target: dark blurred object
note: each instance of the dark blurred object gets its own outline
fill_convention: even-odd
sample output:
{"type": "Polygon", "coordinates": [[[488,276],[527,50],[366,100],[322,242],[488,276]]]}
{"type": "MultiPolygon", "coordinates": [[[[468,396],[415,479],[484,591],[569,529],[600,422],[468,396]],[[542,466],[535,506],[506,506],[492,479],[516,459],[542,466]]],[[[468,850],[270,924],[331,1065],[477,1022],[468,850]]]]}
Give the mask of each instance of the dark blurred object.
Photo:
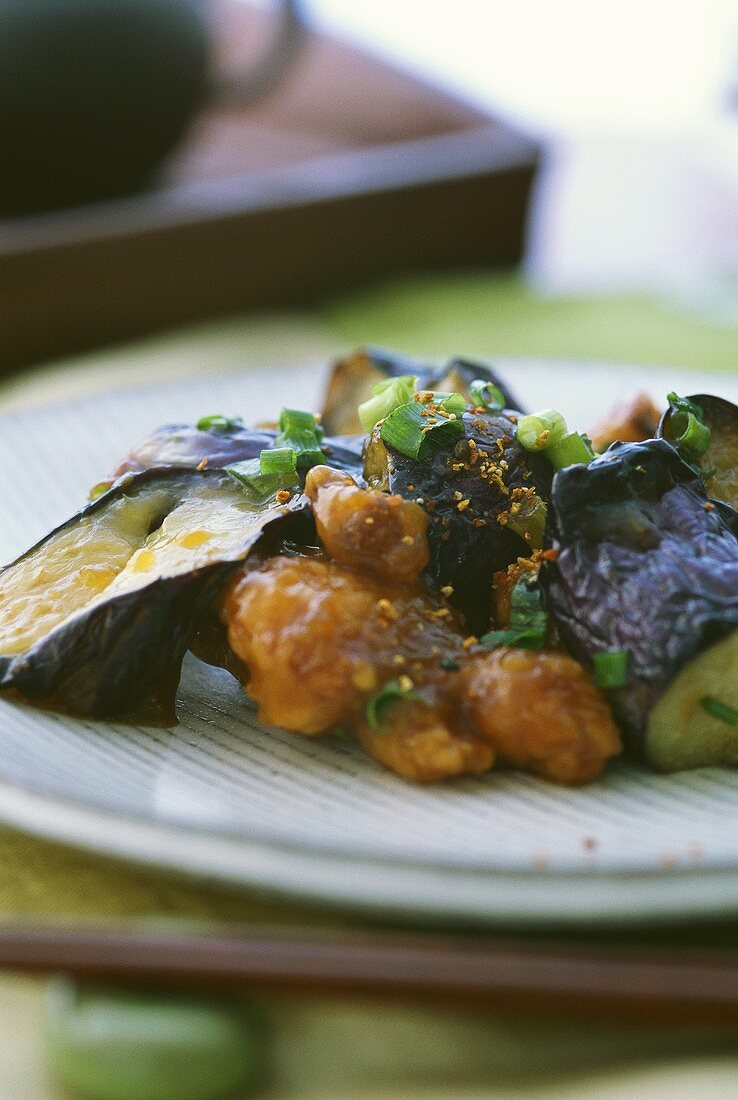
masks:
{"type": "Polygon", "coordinates": [[[153,172],[180,139],[206,96],[210,47],[205,10],[192,0],[6,0],[0,4],[0,146],[4,151],[0,172],[0,214],[25,214],[88,203],[132,193],[147,185],[153,172]]]}
{"type": "MultiPolygon", "coordinates": [[[[486,114],[331,37],[310,32],[286,78],[257,108],[218,103],[202,112],[154,191],[134,198],[30,219],[0,222],[0,299],[4,306],[0,338],[0,370],[141,335],[174,325],[255,307],[290,306],[401,270],[476,264],[514,264],[521,255],[528,196],[538,153],[533,143],[486,114]]],[[[216,78],[227,83],[235,73],[244,72],[274,34],[274,17],[232,0],[217,0],[212,7],[216,78]]]]}
{"type": "MultiPolygon", "coordinates": [[[[254,59],[248,56],[245,70],[215,71],[211,21],[214,9],[210,0],[0,0],[0,144],[8,153],[0,168],[0,215],[33,214],[126,196],[150,187],[153,174],[182,139],[198,111],[210,102],[243,108],[268,94],[292,64],[303,32],[299,0],[280,0],[273,33],[254,59]]],[[[254,26],[255,38],[269,20],[263,17],[254,26]]]]}
{"type": "Polygon", "coordinates": [[[394,929],[335,929],[320,927],[217,926],[204,929],[83,926],[38,923],[0,927],[0,968],[29,974],[63,972],[79,980],[171,989],[184,988],[220,991],[279,992],[313,995],[355,994],[391,998],[427,999],[542,1017],[698,1025],[721,1024],[734,1029],[738,1021],[738,959],[733,938],[727,950],[719,935],[712,948],[690,946],[690,935],[661,928],[632,936],[602,932],[593,939],[567,940],[555,935],[522,938],[511,933],[411,932],[394,929]]]}

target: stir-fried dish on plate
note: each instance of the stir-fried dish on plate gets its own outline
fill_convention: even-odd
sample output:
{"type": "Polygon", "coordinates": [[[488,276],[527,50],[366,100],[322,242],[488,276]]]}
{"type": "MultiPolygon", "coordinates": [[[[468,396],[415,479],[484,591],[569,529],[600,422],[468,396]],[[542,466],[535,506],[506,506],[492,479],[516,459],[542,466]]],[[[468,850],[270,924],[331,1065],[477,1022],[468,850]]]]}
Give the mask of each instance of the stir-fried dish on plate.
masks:
{"type": "Polygon", "coordinates": [[[333,367],[322,412],[284,408],[274,424],[248,428],[240,417],[205,414],[196,424],[161,427],[131,451],[111,477],[94,488],[87,506],[0,572],[0,688],[12,697],[64,713],[172,725],[182,660],[187,651],[235,676],[258,706],[260,722],[309,736],[326,734],[355,740],[383,766],[410,780],[426,783],[511,766],[568,786],[590,782],[622,751],[661,771],[738,763],[738,407],[715,395],[669,396],[663,415],[644,394],[624,403],[587,434],[572,429],[555,408],[529,413],[487,363],[457,359],[441,366],[371,349],[356,353],[333,367]]]}

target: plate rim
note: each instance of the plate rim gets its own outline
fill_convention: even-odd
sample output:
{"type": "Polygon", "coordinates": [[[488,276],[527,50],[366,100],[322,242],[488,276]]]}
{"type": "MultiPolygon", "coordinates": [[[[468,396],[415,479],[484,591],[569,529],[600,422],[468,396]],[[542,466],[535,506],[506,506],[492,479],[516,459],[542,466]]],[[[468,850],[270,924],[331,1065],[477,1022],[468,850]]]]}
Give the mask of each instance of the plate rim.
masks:
{"type": "Polygon", "coordinates": [[[41,838],[169,871],[250,889],[291,904],[308,903],[431,925],[452,919],[471,926],[570,927],[575,924],[602,927],[673,923],[696,917],[730,917],[738,913],[738,869],[657,869],[634,872],[537,870],[496,872],[414,866],[409,862],[384,863],[285,845],[234,838],[174,825],[151,823],[38,794],[0,780],[0,819],[41,838]],[[546,905],[541,905],[541,888],[546,890],[546,905]],[[699,891],[684,888],[699,883],[699,891]]]}

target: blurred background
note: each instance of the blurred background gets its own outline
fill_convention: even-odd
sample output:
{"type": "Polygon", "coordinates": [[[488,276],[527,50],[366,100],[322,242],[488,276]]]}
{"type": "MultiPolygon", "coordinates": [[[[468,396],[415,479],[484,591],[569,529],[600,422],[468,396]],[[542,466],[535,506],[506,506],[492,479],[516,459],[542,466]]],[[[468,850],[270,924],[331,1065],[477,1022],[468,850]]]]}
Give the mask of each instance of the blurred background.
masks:
{"type": "MultiPolygon", "coordinates": [[[[107,389],[265,364],[321,364],[356,344],[379,343],[417,354],[549,359],[552,375],[571,359],[738,371],[738,8],[734,0],[519,0],[456,0],[453,4],[392,0],[249,4],[234,0],[0,0],[0,412],[107,389]]],[[[229,1002],[118,1001],[115,994],[73,990],[7,974],[0,978],[0,1100],[63,1097],[173,1098],[260,1095],[275,1098],[422,1097],[734,1097],[738,1091],[735,1018],[645,1022],[626,1013],[604,1022],[548,1011],[512,1016],[351,1000],[265,1002],[245,1016],[229,1002]],[[124,1060],[162,1020],[178,1037],[204,1022],[225,1044],[204,1045],[210,1058],[239,1061],[227,1039],[269,1047],[269,1076],[248,1046],[240,1085],[197,1084],[184,1054],[168,1084],[78,1083],[70,1028],[79,1004],[124,1060]]],[[[62,847],[7,828],[0,831],[0,906],[14,926],[46,920],[129,927],[294,922],[322,926],[323,917],[62,847]]],[[[643,944],[737,950],[736,923],[643,933],[643,944]]],[[[639,937],[612,933],[626,947],[639,937]]],[[[143,1076],[159,1057],[154,1043],[143,1076]]]]}

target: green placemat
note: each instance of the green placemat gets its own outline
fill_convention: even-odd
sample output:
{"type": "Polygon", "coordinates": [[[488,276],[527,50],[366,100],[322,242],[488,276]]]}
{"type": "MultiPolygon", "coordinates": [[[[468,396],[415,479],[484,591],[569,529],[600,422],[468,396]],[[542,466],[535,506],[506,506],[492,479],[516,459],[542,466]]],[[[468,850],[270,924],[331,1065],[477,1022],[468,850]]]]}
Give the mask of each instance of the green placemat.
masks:
{"type": "Polygon", "coordinates": [[[348,344],[376,343],[433,356],[456,353],[473,355],[532,356],[639,363],[738,371],[738,280],[703,288],[684,288],[669,295],[590,296],[585,298],[552,298],[536,293],[518,274],[479,272],[404,278],[326,304],[319,312],[329,328],[348,344]]]}

